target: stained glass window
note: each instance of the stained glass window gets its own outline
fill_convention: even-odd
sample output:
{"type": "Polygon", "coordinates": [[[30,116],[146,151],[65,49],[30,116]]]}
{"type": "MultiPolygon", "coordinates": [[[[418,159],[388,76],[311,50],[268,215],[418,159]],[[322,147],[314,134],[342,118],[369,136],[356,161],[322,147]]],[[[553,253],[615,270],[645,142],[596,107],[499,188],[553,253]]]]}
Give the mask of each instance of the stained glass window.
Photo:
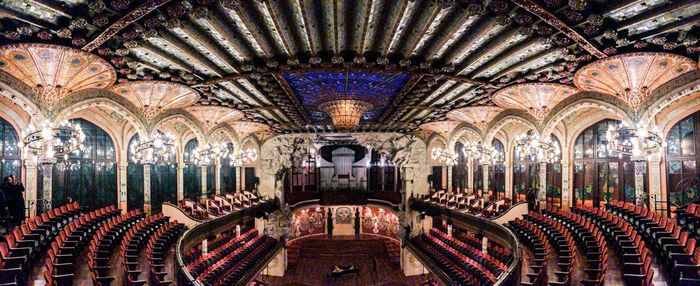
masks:
{"type": "Polygon", "coordinates": [[[0,142],[0,179],[10,175],[14,175],[21,179],[21,165],[19,148],[17,146],[19,138],[15,129],[9,122],[0,117],[0,142]]]}
{"type": "Polygon", "coordinates": [[[138,209],[142,209],[144,204],[144,165],[139,163],[134,163],[132,150],[131,146],[135,144],[139,139],[139,135],[135,133],[130,140],[127,157],[128,161],[127,170],[127,206],[128,210],[138,209]]]}
{"type": "MultiPolygon", "coordinates": [[[[221,192],[224,193],[232,193],[236,191],[236,175],[235,171],[237,167],[233,166],[229,157],[227,156],[221,159],[221,172],[220,170],[221,192]]],[[[233,154],[233,144],[228,142],[227,146],[229,154],[233,154]]]]}
{"type": "Polygon", "coordinates": [[[489,173],[491,176],[489,185],[489,189],[496,192],[497,198],[501,199],[505,198],[505,148],[501,141],[497,139],[493,139],[492,144],[493,148],[497,151],[500,156],[497,159],[495,165],[491,168],[489,173]]]}
{"type": "MultiPolygon", "coordinates": [[[[560,162],[555,162],[553,163],[547,163],[546,178],[547,179],[546,186],[546,195],[547,205],[561,207],[562,197],[562,184],[561,169],[562,167],[560,162]]],[[[557,137],[552,134],[551,139],[552,143],[558,146],[559,150],[562,150],[560,143],[557,137]]]]}
{"type": "Polygon", "coordinates": [[[695,130],[698,128],[700,112],[697,112],[681,120],[672,127],[666,136],[666,141],[667,195],[668,215],[672,215],[674,210],[678,207],[688,203],[698,197],[698,186],[699,184],[697,167],[698,161],[700,156],[696,150],[700,137],[695,130]]]}
{"type": "Polygon", "coordinates": [[[191,200],[196,200],[200,197],[201,191],[201,166],[196,164],[195,163],[194,153],[196,150],[199,142],[195,139],[191,139],[185,146],[183,157],[185,166],[183,171],[184,185],[184,196],[191,200]]]}
{"type": "MultiPolygon", "coordinates": [[[[525,201],[527,196],[527,192],[539,190],[539,164],[533,155],[523,156],[518,152],[517,148],[514,148],[513,157],[513,197],[515,202],[525,201]]],[[[528,131],[527,135],[531,136],[533,131],[528,131]]]]}

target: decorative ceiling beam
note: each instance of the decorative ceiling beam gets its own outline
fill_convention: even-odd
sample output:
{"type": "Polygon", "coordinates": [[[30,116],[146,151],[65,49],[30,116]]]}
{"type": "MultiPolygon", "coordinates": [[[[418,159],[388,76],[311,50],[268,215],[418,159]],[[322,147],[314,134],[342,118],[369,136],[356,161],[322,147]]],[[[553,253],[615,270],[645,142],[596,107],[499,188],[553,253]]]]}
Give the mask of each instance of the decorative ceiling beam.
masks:
{"type": "Polygon", "coordinates": [[[272,50],[267,42],[260,40],[259,30],[256,26],[252,24],[250,20],[246,15],[246,13],[239,11],[240,7],[245,5],[238,5],[238,8],[230,9],[226,8],[219,4],[218,7],[221,13],[227,15],[228,27],[235,27],[239,28],[241,33],[254,49],[258,50],[266,58],[272,57],[272,50]]]}
{"type": "Polygon", "coordinates": [[[382,52],[383,55],[387,55],[391,53],[394,53],[404,33],[411,25],[410,21],[418,3],[417,1],[400,1],[401,5],[399,15],[397,21],[395,21],[389,34],[388,35],[390,36],[384,45],[382,52]]]}
{"type": "Polygon", "coordinates": [[[441,57],[445,51],[446,51],[459,40],[476,21],[479,18],[475,15],[470,13],[465,9],[458,9],[455,13],[444,31],[438,33],[437,40],[434,40],[429,46],[424,54],[425,59],[436,59],[441,57]],[[458,21],[455,24],[454,21],[458,21]]]}
{"type": "Polygon", "coordinates": [[[163,5],[171,1],[172,0],[147,0],[147,1],[127,14],[121,17],[120,19],[113,23],[100,34],[82,48],[83,51],[90,52],[108,41],[120,31],[163,5]]]}
{"type": "Polygon", "coordinates": [[[376,40],[377,36],[377,31],[381,28],[379,24],[383,19],[382,14],[385,9],[386,3],[384,0],[371,0],[371,4],[369,10],[368,15],[366,15],[365,24],[363,28],[362,40],[360,44],[360,53],[363,54],[372,48],[376,40]]]}
{"type": "Polygon", "coordinates": [[[392,117],[394,112],[399,106],[408,93],[412,90],[423,77],[422,75],[417,75],[419,76],[414,76],[410,79],[408,81],[402,89],[392,101],[387,108],[383,113],[378,122],[383,123],[388,119],[392,117]]]}
{"type": "Polygon", "coordinates": [[[207,50],[213,56],[218,58],[226,65],[235,72],[240,72],[239,62],[236,60],[226,52],[225,52],[223,48],[211,41],[214,37],[206,37],[207,34],[199,28],[194,25],[189,21],[180,21],[181,25],[176,29],[181,29],[189,38],[196,42],[207,50]]]}
{"type": "Polygon", "coordinates": [[[271,6],[270,1],[249,1],[246,8],[251,8],[247,11],[251,18],[257,20],[254,22],[264,30],[263,37],[274,43],[277,52],[278,52],[288,55],[295,54],[283,30],[278,21],[281,17],[276,17],[274,10],[271,6]],[[259,23],[263,23],[263,25],[259,25],[259,23]]]}
{"type": "Polygon", "coordinates": [[[492,37],[484,42],[474,51],[456,66],[456,74],[464,74],[462,75],[471,74],[476,69],[492,59],[514,45],[519,46],[519,43],[530,36],[522,34],[522,29],[518,28],[513,28],[501,33],[494,37],[492,37]]]}
{"type": "Polygon", "coordinates": [[[319,38],[315,36],[315,32],[318,32],[318,29],[312,29],[312,27],[317,27],[316,18],[314,15],[315,14],[313,2],[308,0],[294,0],[294,4],[293,7],[298,8],[299,15],[296,14],[297,9],[295,9],[296,21],[298,26],[299,25],[304,38],[307,43],[309,47],[309,50],[313,56],[320,50],[321,46],[319,42],[319,38]]]}
{"type": "Polygon", "coordinates": [[[552,56],[559,54],[565,54],[565,48],[549,48],[542,51],[524,59],[519,61],[508,67],[498,72],[491,77],[492,81],[497,79],[510,73],[516,72],[520,70],[524,69],[538,60],[545,57],[552,56]]]}
{"type": "MultiPolygon", "coordinates": [[[[203,67],[209,70],[213,74],[218,76],[222,76],[226,73],[218,66],[208,58],[199,52],[188,44],[184,42],[177,37],[171,34],[171,32],[169,31],[158,30],[158,38],[168,43],[172,47],[179,50],[181,54],[187,55],[188,59],[184,59],[188,62],[192,61],[199,63],[203,67]]],[[[193,67],[196,71],[196,68],[193,63],[193,67]]]]}
{"type": "Polygon", "coordinates": [[[209,13],[209,16],[202,19],[211,25],[214,31],[222,36],[226,42],[225,44],[233,50],[234,55],[239,61],[243,61],[252,57],[254,52],[258,56],[263,56],[263,54],[252,48],[253,53],[250,52],[248,47],[240,39],[243,35],[238,34],[236,29],[227,23],[225,21],[226,16],[221,13],[219,9],[208,9],[209,13]]]}
{"type": "Polygon", "coordinates": [[[646,31],[632,36],[632,41],[646,39],[657,35],[666,33],[682,29],[688,26],[693,25],[700,21],[700,13],[691,17],[686,18],[657,27],[655,29],[646,31]]]}
{"type": "Polygon", "coordinates": [[[555,28],[581,46],[585,50],[592,55],[598,58],[604,58],[608,56],[601,51],[585,38],[554,15],[533,1],[531,0],[511,0],[517,5],[540,18],[549,25],[555,28]]]}
{"type": "Polygon", "coordinates": [[[354,25],[354,26],[349,27],[349,37],[348,49],[353,51],[359,54],[363,54],[362,46],[367,28],[370,14],[371,8],[377,1],[367,0],[369,1],[351,1],[353,4],[352,8],[348,8],[350,16],[354,25]]]}
{"type": "Polygon", "coordinates": [[[32,25],[37,27],[46,29],[53,26],[53,24],[49,22],[42,19],[37,18],[30,15],[19,14],[16,12],[7,9],[3,7],[0,7],[0,18],[10,18],[22,22],[32,25]]]}
{"type": "Polygon", "coordinates": [[[273,77],[282,88],[284,92],[288,97],[291,101],[299,114],[304,120],[303,124],[308,124],[312,123],[306,112],[304,108],[301,104],[286,80],[280,75],[274,73],[273,77]]]}
{"type": "MultiPolygon", "coordinates": [[[[178,69],[181,69],[187,72],[192,73],[195,71],[191,63],[182,60],[174,56],[147,42],[143,42],[139,46],[150,53],[152,53],[156,56],[168,61],[178,69]]],[[[153,63],[156,64],[158,63],[153,63]]]]}
{"type": "Polygon", "coordinates": [[[653,20],[659,17],[667,15],[673,11],[689,7],[699,3],[697,0],[679,0],[675,1],[672,1],[651,9],[642,12],[619,22],[617,24],[615,27],[618,30],[625,30],[631,27],[647,21],[653,20]]]}
{"type": "Polygon", "coordinates": [[[288,55],[291,56],[297,54],[300,50],[298,47],[297,42],[292,31],[293,21],[287,18],[288,13],[284,12],[289,8],[285,6],[289,4],[285,1],[275,1],[265,0],[265,6],[268,10],[277,31],[280,35],[288,55]]]}
{"type": "Polygon", "coordinates": [[[420,19],[424,19],[422,27],[420,30],[415,30],[409,34],[409,39],[402,49],[404,54],[413,56],[417,55],[418,51],[428,44],[429,40],[436,36],[439,27],[444,26],[443,24],[450,14],[451,15],[455,10],[450,8],[453,6],[445,7],[435,3],[434,9],[431,9],[430,12],[421,14],[425,16],[420,19]]]}
{"type": "Polygon", "coordinates": [[[541,37],[533,37],[535,38],[530,38],[511,46],[488,60],[487,62],[472,70],[471,75],[476,78],[485,76],[483,74],[491,69],[499,66],[504,61],[508,59],[514,55],[525,50],[531,50],[540,45],[545,45],[545,38],[541,37]]]}
{"type": "Polygon", "coordinates": [[[475,26],[471,26],[469,30],[458,39],[456,40],[454,45],[441,54],[444,54],[442,58],[445,63],[455,64],[463,60],[467,55],[475,50],[478,41],[482,41],[488,36],[499,32],[507,27],[500,26],[497,22],[495,18],[492,17],[488,18],[481,18],[475,26]]]}

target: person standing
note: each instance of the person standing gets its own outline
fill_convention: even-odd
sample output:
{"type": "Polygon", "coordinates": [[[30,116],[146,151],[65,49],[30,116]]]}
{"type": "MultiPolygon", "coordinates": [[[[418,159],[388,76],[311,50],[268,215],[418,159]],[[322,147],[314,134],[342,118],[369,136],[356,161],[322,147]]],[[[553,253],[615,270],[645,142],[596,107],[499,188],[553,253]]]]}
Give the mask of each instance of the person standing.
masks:
{"type": "Polygon", "coordinates": [[[13,226],[19,226],[25,218],[25,208],[24,193],[25,189],[22,183],[18,180],[16,176],[12,175],[11,174],[9,183],[10,203],[8,206],[8,210],[10,215],[12,219],[13,226]]]}

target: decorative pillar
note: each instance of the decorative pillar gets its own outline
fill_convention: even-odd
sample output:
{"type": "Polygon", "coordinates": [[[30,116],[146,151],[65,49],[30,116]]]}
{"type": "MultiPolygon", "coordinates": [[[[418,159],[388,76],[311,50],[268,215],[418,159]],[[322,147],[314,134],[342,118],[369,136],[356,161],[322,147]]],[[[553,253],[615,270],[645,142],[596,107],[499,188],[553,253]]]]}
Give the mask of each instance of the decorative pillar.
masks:
{"type": "Polygon", "coordinates": [[[539,187],[539,191],[537,195],[537,200],[542,204],[540,205],[545,205],[546,203],[547,180],[547,163],[540,163],[539,166],[539,180],[540,184],[539,187]]]}
{"type": "Polygon", "coordinates": [[[241,191],[242,182],[241,169],[242,167],[240,166],[236,166],[235,168],[236,184],[234,192],[236,192],[237,193],[241,191]]]}
{"type": "Polygon", "coordinates": [[[143,183],[144,181],[144,213],[149,214],[151,213],[151,185],[150,180],[151,182],[151,164],[143,164],[144,178],[143,183]]]}
{"type": "Polygon", "coordinates": [[[42,171],[43,175],[42,184],[43,189],[42,192],[42,208],[38,210],[44,212],[52,209],[52,172],[54,164],[50,163],[45,164],[41,164],[42,171]]]}
{"type": "Polygon", "coordinates": [[[650,208],[655,211],[657,207],[655,201],[662,201],[661,184],[661,159],[659,156],[655,156],[655,158],[652,158],[649,163],[649,168],[650,188],[649,192],[650,196],[650,208]]]}
{"type": "Polygon", "coordinates": [[[635,179],[635,191],[636,205],[644,205],[644,200],[648,195],[644,187],[644,177],[646,173],[647,169],[647,161],[634,161],[635,179]]]}
{"type": "Polygon", "coordinates": [[[399,178],[398,173],[400,169],[401,168],[397,166],[393,166],[394,170],[393,174],[394,178],[393,183],[394,181],[394,192],[398,191],[398,189],[399,181],[398,183],[399,178]]]}
{"type": "Polygon", "coordinates": [[[489,171],[490,165],[488,164],[482,164],[482,179],[483,191],[482,195],[486,197],[490,197],[491,195],[488,190],[489,190],[489,171]]]}
{"type": "Polygon", "coordinates": [[[119,163],[118,171],[119,185],[118,192],[117,196],[119,209],[121,209],[123,213],[126,213],[128,208],[127,201],[127,163],[119,163]]]}
{"type": "Polygon", "coordinates": [[[25,175],[24,173],[25,182],[24,184],[26,193],[25,198],[25,204],[29,209],[29,218],[32,219],[36,216],[37,204],[37,181],[38,169],[36,163],[27,161],[25,161],[25,175]]]}
{"type": "Polygon", "coordinates": [[[561,193],[562,191],[562,208],[568,211],[571,198],[570,190],[571,192],[570,183],[570,171],[571,167],[570,165],[570,161],[566,160],[562,160],[561,163],[562,188],[561,193]]]}
{"type": "Polygon", "coordinates": [[[385,191],[385,168],[384,164],[380,164],[381,183],[381,188],[382,192],[385,191]]]}
{"type": "Polygon", "coordinates": [[[215,193],[216,195],[220,195],[221,193],[221,179],[220,181],[221,175],[221,163],[220,158],[217,157],[215,160],[215,193]]]}
{"type": "Polygon", "coordinates": [[[446,191],[449,193],[453,191],[452,180],[452,174],[453,170],[452,165],[448,164],[446,165],[447,173],[446,171],[447,176],[447,180],[446,178],[447,184],[446,191]]]}
{"type": "Polygon", "coordinates": [[[512,195],[513,189],[513,166],[512,162],[508,162],[504,164],[506,169],[505,172],[505,192],[506,198],[511,199],[511,201],[514,199],[512,195]]]}
{"type": "Polygon", "coordinates": [[[201,166],[201,197],[203,198],[207,198],[207,166],[208,165],[204,164],[202,165],[201,166]]]}
{"type": "Polygon", "coordinates": [[[471,194],[475,194],[477,192],[474,188],[474,174],[475,168],[474,163],[472,159],[472,156],[469,156],[467,160],[467,165],[469,170],[467,173],[467,190],[471,190],[471,194]]]}
{"type": "Polygon", "coordinates": [[[184,199],[184,164],[178,164],[177,167],[176,182],[177,180],[177,198],[178,202],[184,199]]]}

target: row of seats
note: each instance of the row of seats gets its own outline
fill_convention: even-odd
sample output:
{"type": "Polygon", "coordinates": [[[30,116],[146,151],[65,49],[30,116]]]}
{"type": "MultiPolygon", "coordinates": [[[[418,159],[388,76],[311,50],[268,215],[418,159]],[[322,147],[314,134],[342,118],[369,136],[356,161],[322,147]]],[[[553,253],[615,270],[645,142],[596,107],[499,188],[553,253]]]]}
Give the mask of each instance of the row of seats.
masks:
{"type": "Polygon", "coordinates": [[[451,236],[444,232],[436,228],[430,229],[430,235],[437,238],[442,242],[464,255],[475,261],[481,265],[483,265],[487,272],[487,276],[495,278],[497,277],[506,270],[507,266],[487,253],[486,254],[479,248],[477,248],[451,236]]]}
{"type": "Polygon", "coordinates": [[[554,273],[558,278],[554,281],[549,281],[548,284],[553,286],[568,285],[571,283],[571,275],[576,257],[577,252],[573,238],[568,229],[559,222],[552,219],[537,212],[531,211],[523,217],[537,226],[544,232],[553,248],[556,251],[558,262],[557,261],[558,268],[554,273]]]}
{"type": "MultiPolygon", "coordinates": [[[[611,212],[615,213],[633,226],[634,228],[652,248],[657,255],[659,261],[665,269],[669,269],[672,279],[682,285],[700,282],[697,265],[700,265],[700,250],[696,249],[696,242],[695,233],[689,232],[687,228],[680,222],[680,216],[677,225],[670,219],[663,217],[657,212],[651,211],[645,207],[637,206],[631,203],[615,202],[610,206],[611,212]],[[692,264],[696,267],[684,267],[692,264]]],[[[692,204],[687,208],[692,209],[692,204]]],[[[686,217],[686,223],[690,217],[686,217]]]]}
{"type": "MultiPolygon", "coordinates": [[[[207,248],[211,251],[215,250],[225,244],[230,242],[236,238],[236,234],[232,231],[225,231],[218,234],[212,239],[207,239],[207,248]]],[[[188,265],[192,262],[202,257],[203,244],[197,244],[187,251],[184,255],[183,259],[186,265],[188,265]]],[[[247,233],[250,229],[246,231],[242,231],[242,233],[247,233]]]]}
{"type": "Polygon", "coordinates": [[[251,207],[256,205],[263,201],[261,197],[251,192],[245,191],[235,193],[229,193],[222,195],[216,195],[211,198],[203,198],[197,202],[187,199],[180,201],[179,206],[184,212],[198,219],[207,219],[228,214],[238,210],[251,207]]]}
{"type": "Polygon", "coordinates": [[[501,214],[507,210],[510,206],[509,200],[505,199],[493,200],[481,195],[481,190],[477,193],[471,194],[460,192],[437,191],[422,197],[423,201],[441,205],[447,208],[466,212],[474,215],[486,217],[494,217],[501,214]]]}
{"type": "Polygon", "coordinates": [[[678,225],[683,226],[685,230],[689,232],[696,240],[700,239],[700,203],[691,203],[676,209],[676,216],[678,225]]]}
{"type": "Polygon", "coordinates": [[[218,247],[214,248],[208,249],[206,254],[201,255],[198,259],[194,260],[187,265],[188,269],[193,276],[198,276],[203,273],[214,264],[221,260],[224,256],[245,244],[257,236],[257,230],[252,229],[218,247]]]}
{"type": "Polygon", "coordinates": [[[653,285],[652,282],[654,271],[650,267],[653,259],[649,249],[639,233],[626,221],[621,217],[605,210],[586,206],[572,210],[578,214],[591,221],[602,231],[606,239],[618,254],[618,259],[621,263],[623,268],[623,279],[627,285],[635,285],[648,286],[653,285]]]}
{"type": "MultiPolygon", "coordinates": [[[[495,258],[499,261],[504,264],[509,264],[512,260],[512,254],[509,250],[502,246],[489,241],[487,246],[487,250],[488,254],[495,258]]],[[[457,238],[463,242],[468,244],[478,249],[483,247],[481,239],[477,238],[474,234],[464,231],[461,231],[456,234],[457,238]]]]}
{"type": "MultiPolygon", "coordinates": [[[[124,273],[126,273],[126,284],[130,286],[137,285],[141,285],[145,284],[147,280],[140,278],[141,274],[145,273],[139,266],[139,257],[150,238],[152,234],[163,225],[168,224],[168,218],[161,213],[149,216],[145,219],[132,226],[125,234],[120,246],[120,256],[124,273]]],[[[164,272],[161,276],[165,276],[164,272]]]]}
{"type": "Polygon", "coordinates": [[[530,267],[534,271],[527,273],[528,281],[521,281],[521,285],[532,286],[538,286],[545,285],[548,280],[547,271],[547,262],[551,248],[551,247],[547,238],[542,230],[534,224],[528,221],[517,218],[515,220],[508,222],[507,226],[516,233],[516,234],[533,253],[534,258],[531,262],[530,267]]]}
{"type": "Polygon", "coordinates": [[[79,204],[76,202],[61,206],[43,213],[13,229],[4,237],[4,241],[0,243],[0,284],[5,285],[9,285],[22,284],[27,278],[31,269],[36,262],[35,258],[44,250],[66,224],[81,216],[82,212],[79,204]],[[25,238],[38,238],[38,246],[32,241],[26,240],[25,238]]]}
{"type": "Polygon", "coordinates": [[[125,232],[144,217],[140,210],[133,210],[125,214],[121,215],[112,219],[101,225],[97,233],[93,236],[89,246],[88,260],[88,264],[90,271],[90,276],[94,286],[103,286],[110,285],[116,278],[109,275],[112,270],[110,260],[114,249],[120,243],[125,232]]]}
{"type": "Polygon", "coordinates": [[[603,237],[602,232],[590,221],[578,215],[552,207],[548,207],[544,214],[555,220],[560,222],[569,229],[580,246],[585,256],[586,267],[584,270],[584,276],[580,283],[586,286],[596,286],[603,285],[606,271],[607,270],[608,254],[607,243],[603,237]]]}
{"type": "Polygon", "coordinates": [[[482,285],[486,286],[493,285],[495,281],[495,277],[492,278],[485,275],[486,272],[481,265],[463,255],[459,255],[455,250],[441,242],[436,238],[427,234],[422,233],[410,239],[412,243],[428,259],[439,268],[446,272],[446,273],[456,285],[480,286],[482,285]]]}
{"type": "MultiPolygon", "coordinates": [[[[148,267],[151,275],[151,285],[160,286],[171,285],[172,281],[166,280],[164,276],[159,274],[167,272],[165,268],[165,256],[169,248],[176,242],[178,238],[188,227],[175,221],[163,225],[155,231],[155,232],[150,238],[146,247],[146,254],[148,258],[148,267]]],[[[135,284],[134,285],[140,286],[144,284],[135,284]]]]}
{"type": "Polygon", "coordinates": [[[75,268],[74,266],[77,262],[81,253],[97,231],[102,225],[111,219],[119,215],[120,211],[114,206],[109,206],[91,212],[74,219],[70,222],[66,221],[66,225],[59,232],[51,244],[51,249],[48,250],[48,257],[45,261],[46,269],[43,274],[47,285],[51,286],[58,285],[70,285],[73,283],[75,268]]]}

